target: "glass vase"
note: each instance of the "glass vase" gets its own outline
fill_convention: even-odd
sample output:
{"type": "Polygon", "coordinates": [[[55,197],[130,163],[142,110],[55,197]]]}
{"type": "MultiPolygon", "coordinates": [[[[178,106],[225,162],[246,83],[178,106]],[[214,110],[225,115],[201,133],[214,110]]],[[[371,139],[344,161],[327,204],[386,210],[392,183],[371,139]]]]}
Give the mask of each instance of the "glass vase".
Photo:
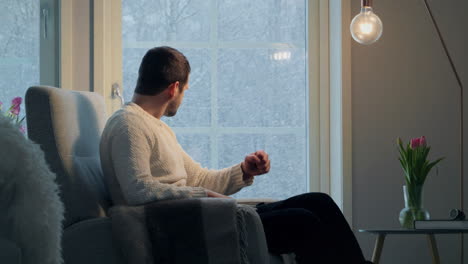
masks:
{"type": "Polygon", "coordinates": [[[405,204],[405,208],[402,209],[400,213],[399,218],[400,223],[403,228],[414,229],[414,220],[429,220],[430,216],[429,212],[425,208],[424,210],[422,200],[423,194],[423,185],[412,185],[406,186],[406,184],[403,188],[404,198],[405,204]]]}

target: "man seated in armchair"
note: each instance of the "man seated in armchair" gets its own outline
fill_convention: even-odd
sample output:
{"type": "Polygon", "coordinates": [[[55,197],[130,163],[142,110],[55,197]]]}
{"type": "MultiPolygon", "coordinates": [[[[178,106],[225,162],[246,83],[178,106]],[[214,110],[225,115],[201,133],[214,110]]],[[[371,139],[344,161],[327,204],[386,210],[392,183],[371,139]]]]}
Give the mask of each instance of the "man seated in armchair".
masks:
{"type": "MultiPolygon", "coordinates": [[[[174,116],[182,102],[185,92],[189,87],[190,64],[184,55],[177,50],[169,47],[158,47],[149,50],[143,58],[140,66],[138,79],[132,101],[116,112],[109,118],[102,135],[100,147],[101,162],[114,204],[138,205],[154,201],[176,199],[206,197],[225,198],[252,184],[255,177],[270,172],[270,162],[268,154],[261,150],[246,156],[244,161],[231,167],[219,170],[211,170],[203,168],[190,157],[178,143],[176,136],[169,126],[159,119],[163,116],[174,116]]],[[[321,193],[308,193],[277,202],[257,205],[257,211],[262,221],[269,251],[276,254],[295,253],[298,263],[366,263],[359,245],[339,208],[328,195],[321,193]]]]}

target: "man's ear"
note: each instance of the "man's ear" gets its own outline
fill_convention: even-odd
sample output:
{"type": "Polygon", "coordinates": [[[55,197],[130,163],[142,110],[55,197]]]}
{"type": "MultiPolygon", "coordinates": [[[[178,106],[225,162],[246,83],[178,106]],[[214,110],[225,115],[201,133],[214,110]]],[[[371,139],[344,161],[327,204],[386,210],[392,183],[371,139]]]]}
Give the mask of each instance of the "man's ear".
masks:
{"type": "Polygon", "coordinates": [[[177,81],[175,82],[170,84],[167,89],[168,89],[168,94],[171,99],[176,95],[179,88],[179,81],[177,81]]]}

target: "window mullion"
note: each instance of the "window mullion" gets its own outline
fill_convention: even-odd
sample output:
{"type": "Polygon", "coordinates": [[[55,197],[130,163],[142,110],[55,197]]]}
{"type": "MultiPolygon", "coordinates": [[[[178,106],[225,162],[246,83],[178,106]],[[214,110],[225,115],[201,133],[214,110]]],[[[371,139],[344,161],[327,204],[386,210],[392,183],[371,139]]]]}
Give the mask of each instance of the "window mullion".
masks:
{"type": "Polygon", "coordinates": [[[211,32],[210,36],[211,56],[211,123],[211,132],[210,136],[211,142],[211,168],[218,168],[219,164],[218,159],[218,112],[217,96],[218,92],[217,88],[218,86],[218,75],[217,67],[218,55],[218,31],[217,16],[218,18],[217,4],[216,0],[211,0],[211,32]]]}
{"type": "Polygon", "coordinates": [[[60,84],[59,58],[60,58],[59,40],[60,34],[59,28],[60,16],[58,0],[40,0],[40,28],[39,32],[40,38],[40,54],[39,58],[40,64],[39,71],[40,69],[40,84],[58,87],[60,84]]]}

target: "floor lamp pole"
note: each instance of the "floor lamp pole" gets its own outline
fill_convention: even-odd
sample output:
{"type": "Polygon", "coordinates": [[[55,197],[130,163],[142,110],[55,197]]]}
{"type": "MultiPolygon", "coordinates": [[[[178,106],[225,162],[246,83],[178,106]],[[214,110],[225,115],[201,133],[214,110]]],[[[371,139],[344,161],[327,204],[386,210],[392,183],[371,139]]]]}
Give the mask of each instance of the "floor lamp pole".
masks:
{"type": "MultiPolygon", "coordinates": [[[[428,0],[424,0],[425,7],[430,17],[438,35],[440,41],[444,49],[446,55],[450,63],[453,72],[456,78],[460,91],[460,142],[461,146],[460,147],[460,206],[462,211],[464,208],[464,148],[464,129],[463,124],[464,116],[463,97],[464,91],[460,76],[457,71],[454,63],[445,42],[437,23],[435,19],[431,9],[427,1],[428,0]]],[[[463,234],[461,234],[461,264],[463,264],[464,254],[463,255],[464,245],[463,234]]]]}

